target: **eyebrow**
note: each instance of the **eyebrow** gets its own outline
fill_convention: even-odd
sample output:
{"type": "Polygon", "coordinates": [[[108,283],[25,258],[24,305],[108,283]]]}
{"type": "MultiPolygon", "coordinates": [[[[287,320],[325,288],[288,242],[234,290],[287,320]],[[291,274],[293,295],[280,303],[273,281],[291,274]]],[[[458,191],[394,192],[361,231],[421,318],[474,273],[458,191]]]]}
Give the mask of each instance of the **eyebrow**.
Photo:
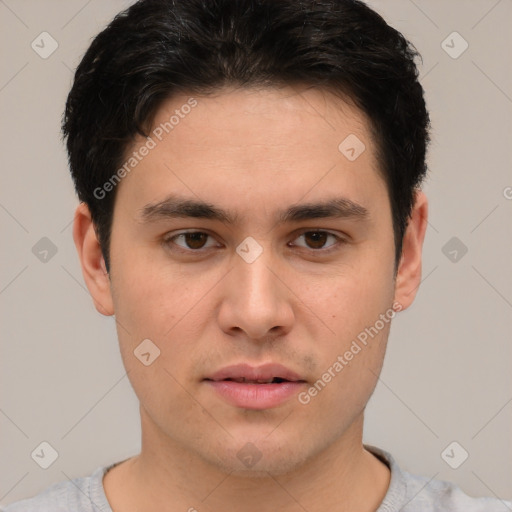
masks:
{"type": "MultiPolygon", "coordinates": [[[[173,194],[160,202],[148,204],[141,208],[140,221],[145,224],[162,220],[177,218],[195,218],[220,221],[225,224],[234,225],[240,221],[240,216],[233,212],[222,209],[212,204],[198,200],[188,199],[173,194]]],[[[276,221],[280,223],[292,223],[312,219],[343,218],[357,220],[365,220],[369,215],[368,209],[357,203],[344,197],[336,197],[323,201],[292,205],[286,209],[277,211],[276,221]]]]}

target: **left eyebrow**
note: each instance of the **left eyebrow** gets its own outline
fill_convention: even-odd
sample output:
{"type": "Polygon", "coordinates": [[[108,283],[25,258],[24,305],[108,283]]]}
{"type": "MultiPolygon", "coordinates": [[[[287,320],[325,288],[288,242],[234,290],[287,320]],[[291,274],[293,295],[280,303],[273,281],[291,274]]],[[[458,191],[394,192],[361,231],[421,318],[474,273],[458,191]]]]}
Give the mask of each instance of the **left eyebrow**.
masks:
{"type": "Polygon", "coordinates": [[[312,219],[343,218],[358,220],[364,220],[369,216],[369,212],[365,207],[346,198],[335,198],[319,203],[309,203],[298,205],[293,205],[284,211],[278,213],[278,221],[283,223],[290,222],[297,222],[312,219]]]}
{"type": "MultiPolygon", "coordinates": [[[[240,221],[239,215],[202,201],[172,195],[157,203],[150,203],[141,208],[140,222],[146,223],[175,218],[198,218],[219,221],[226,224],[233,225],[240,221]]],[[[360,220],[368,219],[369,213],[365,207],[347,198],[339,197],[320,202],[314,202],[296,205],[292,205],[286,209],[277,212],[276,221],[280,223],[291,223],[314,219],[341,218],[360,220]]]]}

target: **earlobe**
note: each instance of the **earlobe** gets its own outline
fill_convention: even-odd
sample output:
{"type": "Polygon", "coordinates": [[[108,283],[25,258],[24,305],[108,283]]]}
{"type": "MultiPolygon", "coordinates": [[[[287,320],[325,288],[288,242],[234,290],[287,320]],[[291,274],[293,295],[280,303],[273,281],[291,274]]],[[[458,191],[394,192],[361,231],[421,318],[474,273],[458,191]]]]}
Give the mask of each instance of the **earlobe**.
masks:
{"type": "Polygon", "coordinates": [[[404,236],[402,248],[402,254],[397,273],[395,287],[395,301],[401,305],[401,309],[405,309],[411,305],[416,295],[419,286],[421,282],[422,264],[422,249],[426,231],[428,216],[428,200],[424,193],[420,190],[416,190],[415,195],[415,200],[407,228],[404,236]]]}
{"type": "Polygon", "coordinates": [[[114,315],[113,301],[111,291],[110,279],[106,268],[101,249],[96,233],[89,209],[85,203],[80,203],[76,210],[74,219],[73,230],[73,237],[80,261],[83,275],[86,285],[90,293],[97,311],[106,316],[114,315]]]}

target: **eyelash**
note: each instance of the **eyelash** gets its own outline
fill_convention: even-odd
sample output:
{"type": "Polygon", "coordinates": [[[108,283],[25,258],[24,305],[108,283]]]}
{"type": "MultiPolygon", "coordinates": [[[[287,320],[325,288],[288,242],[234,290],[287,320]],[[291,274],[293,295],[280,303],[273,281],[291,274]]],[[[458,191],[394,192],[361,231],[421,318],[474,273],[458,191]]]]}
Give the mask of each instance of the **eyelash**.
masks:
{"type": "MultiPolygon", "coordinates": [[[[173,236],[166,236],[163,240],[164,245],[174,252],[189,254],[196,254],[198,255],[203,253],[212,248],[202,249],[204,248],[196,249],[185,249],[175,244],[174,240],[179,237],[182,237],[188,234],[203,234],[213,238],[213,236],[206,232],[202,231],[192,231],[194,230],[171,235],[173,236]],[[175,246],[175,248],[170,248],[171,244],[175,246]]],[[[328,235],[336,239],[336,243],[333,244],[326,249],[310,249],[306,247],[298,247],[302,250],[306,250],[318,255],[326,255],[340,248],[340,246],[348,243],[345,239],[326,230],[313,230],[309,229],[299,233],[296,238],[298,238],[304,235],[313,233],[317,234],[319,233],[328,235]]]]}

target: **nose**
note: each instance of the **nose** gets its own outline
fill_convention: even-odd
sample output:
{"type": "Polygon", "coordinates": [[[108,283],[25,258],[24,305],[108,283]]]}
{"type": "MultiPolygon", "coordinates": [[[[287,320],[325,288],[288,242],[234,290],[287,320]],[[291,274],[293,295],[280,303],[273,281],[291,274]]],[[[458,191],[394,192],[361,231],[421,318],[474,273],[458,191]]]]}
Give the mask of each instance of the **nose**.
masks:
{"type": "Polygon", "coordinates": [[[254,261],[250,263],[237,255],[234,259],[234,267],[222,282],[223,286],[222,302],[218,315],[219,324],[224,331],[232,335],[243,331],[246,337],[255,340],[260,340],[270,335],[283,335],[290,331],[294,320],[293,303],[294,295],[290,288],[284,269],[272,255],[270,249],[264,249],[261,255],[254,261]]]}

